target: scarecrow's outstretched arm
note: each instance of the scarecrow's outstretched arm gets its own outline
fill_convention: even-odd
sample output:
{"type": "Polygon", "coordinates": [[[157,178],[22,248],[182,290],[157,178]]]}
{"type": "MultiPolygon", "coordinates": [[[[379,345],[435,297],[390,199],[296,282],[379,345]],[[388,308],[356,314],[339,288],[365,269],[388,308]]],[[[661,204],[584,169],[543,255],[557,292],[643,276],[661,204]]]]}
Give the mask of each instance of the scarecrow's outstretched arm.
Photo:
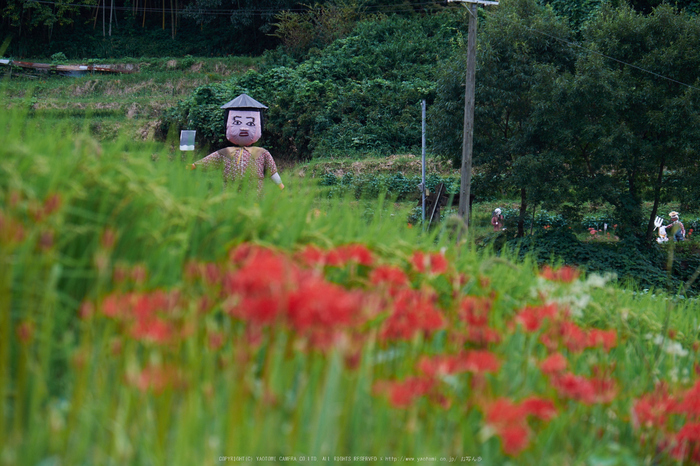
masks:
{"type": "Polygon", "coordinates": [[[223,155],[218,151],[216,151],[199,160],[195,162],[188,166],[192,171],[200,167],[205,169],[212,168],[218,168],[223,161],[223,155]]]}
{"type": "Polygon", "coordinates": [[[267,168],[272,175],[271,176],[272,181],[280,187],[280,189],[284,189],[284,185],[279,174],[277,170],[276,164],[270,153],[267,150],[263,155],[265,168],[267,168]]]}

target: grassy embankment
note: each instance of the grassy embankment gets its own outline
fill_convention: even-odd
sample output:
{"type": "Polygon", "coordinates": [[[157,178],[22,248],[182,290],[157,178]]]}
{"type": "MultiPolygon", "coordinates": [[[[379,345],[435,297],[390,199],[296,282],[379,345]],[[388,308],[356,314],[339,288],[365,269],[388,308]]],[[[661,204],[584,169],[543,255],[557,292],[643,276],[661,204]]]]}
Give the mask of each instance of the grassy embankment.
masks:
{"type": "Polygon", "coordinates": [[[261,198],[222,188],[218,173],[189,172],[162,147],[125,138],[101,143],[84,134],[68,134],[62,127],[41,126],[43,138],[31,137],[38,124],[22,115],[0,114],[0,266],[0,463],[5,464],[216,464],[233,455],[246,464],[260,463],[255,457],[314,457],[317,463],[332,464],[335,456],[391,458],[479,459],[483,464],[668,464],[691,455],[697,441],[697,357],[697,302],[631,293],[596,276],[578,277],[572,270],[540,270],[527,260],[517,263],[457,243],[440,229],[426,236],[375,201],[368,215],[364,204],[321,196],[314,185],[290,174],[286,191],[271,190],[261,198]]]}
{"type": "Polygon", "coordinates": [[[136,71],[132,73],[99,73],[78,77],[66,77],[35,74],[31,77],[14,74],[12,79],[3,81],[3,100],[6,107],[29,107],[33,113],[48,121],[70,121],[73,127],[81,127],[86,124],[91,134],[102,140],[113,140],[120,136],[142,141],[152,140],[155,128],[163,110],[190,94],[198,86],[224,80],[232,74],[243,72],[255,66],[257,59],[244,57],[204,58],[185,57],[181,58],[148,58],[118,60],[118,64],[132,64],[136,71]]]}

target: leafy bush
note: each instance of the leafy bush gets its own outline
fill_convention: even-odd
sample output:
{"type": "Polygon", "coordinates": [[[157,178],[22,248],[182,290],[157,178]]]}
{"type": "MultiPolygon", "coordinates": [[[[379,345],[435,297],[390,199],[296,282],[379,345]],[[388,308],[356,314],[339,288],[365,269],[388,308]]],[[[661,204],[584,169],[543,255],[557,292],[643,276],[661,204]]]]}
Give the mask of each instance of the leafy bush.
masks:
{"type": "Polygon", "coordinates": [[[66,55],[62,52],[58,52],[51,55],[51,61],[55,63],[63,63],[67,61],[67,59],[66,55]]]}

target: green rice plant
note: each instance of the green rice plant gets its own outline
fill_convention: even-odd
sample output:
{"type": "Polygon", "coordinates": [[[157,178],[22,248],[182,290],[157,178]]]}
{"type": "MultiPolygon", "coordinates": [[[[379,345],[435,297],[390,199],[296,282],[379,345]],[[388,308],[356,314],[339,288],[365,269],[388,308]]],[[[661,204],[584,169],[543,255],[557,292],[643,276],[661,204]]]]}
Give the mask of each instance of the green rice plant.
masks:
{"type": "Polygon", "coordinates": [[[243,185],[225,188],[219,172],[188,171],[182,157],[163,147],[123,139],[100,143],[83,132],[29,118],[18,110],[0,116],[0,248],[0,464],[216,464],[226,461],[253,464],[266,462],[377,463],[404,459],[502,464],[667,464],[695,462],[698,337],[697,301],[624,289],[607,278],[565,266],[538,266],[533,257],[506,250],[499,256],[451,236],[450,221],[431,232],[406,227],[406,215],[381,196],[377,202],[325,197],[315,184],[286,175],[284,192],[269,182],[261,195],[243,185]]]}

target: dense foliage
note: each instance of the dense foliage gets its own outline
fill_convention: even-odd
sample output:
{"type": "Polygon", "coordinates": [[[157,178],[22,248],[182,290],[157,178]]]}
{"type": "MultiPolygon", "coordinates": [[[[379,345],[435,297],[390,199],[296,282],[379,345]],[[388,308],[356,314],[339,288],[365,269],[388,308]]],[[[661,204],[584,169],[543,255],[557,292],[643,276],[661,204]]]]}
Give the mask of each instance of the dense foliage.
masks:
{"type": "Polygon", "coordinates": [[[259,55],[282,44],[290,50],[305,51],[311,46],[327,45],[328,41],[342,36],[362,17],[378,14],[410,15],[435,9],[434,2],[411,0],[316,0],[308,1],[286,0],[175,0],[158,2],[145,0],[112,0],[61,1],[1,0],[0,5],[0,38],[12,37],[8,55],[15,57],[49,57],[55,53],[63,53],[70,59],[169,56],[196,55],[200,56],[259,55]]]}
{"type": "MultiPolygon", "coordinates": [[[[697,169],[695,165],[698,109],[700,23],[696,17],[663,6],[644,16],[626,6],[605,8],[583,25],[579,42],[566,23],[552,15],[552,11],[528,0],[513,0],[486,14],[479,38],[482,49],[476,92],[475,141],[474,165],[490,173],[504,175],[504,184],[521,198],[521,213],[540,205],[546,209],[568,204],[572,216],[585,201],[606,202],[615,206],[621,234],[650,238],[659,202],[673,198],[684,201],[682,211],[694,207],[691,200],[697,169]],[[655,204],[649,213],[641,212],[645,199],[655,204]]],[[[460,156],[461,118],[450,111],[458,101],[464,63],[452,60],[442,70],[433,115],[445,115],[445,136],[434,142],[437,150],[451,154],[457,164],[460,156]]],[[[522,217],[518,228],[523,234],[522,217]]]]}
{"type": "Polygon", "coordinates": [[[224,122],[219,107],[241,93],[246,93],[268,106],[264,138],[261,142],[274,154],[288,158],[305,159],[317,154],[357,154],[378,153],[382,154],[419,148],[421,140],[421,99],[434,99],[435,91],[434,74],[436,62],[444,58],[455,30],[461,21],[461,15],[447,13],[412,19],[393,17],[360,23],[351,35],[337,41],[298,65],[281,66],[274,63],[221,84],[202,86],[188,99],[169,110],[165,116],[163,133],[167,133],[169,127],[196,129],[202,141],[217,146],[224,144],[224,122]]]}
{"type": "MultiPolygon", "coordinates": [[[[582,204],[592,201],[613,204],[621,233],[651,239],[658,203],[677,198],[683,211],[697,206],[692,187],[700,174],[694,162],[694,143],[698,138],[698,98],[700,21],[693,15],[662,5],[645,16],[626,6],[591,6],[596,12],[576,26],[535,0],[507,0],[496,9],[481,9],[476,100],[474,166],[489,179],[499,179],[497,190],[521,197],[518,233],[524,235],[527,212],[538,208],[551,209],[563,206],[566,217],[579,217],[582,204]],[[643,201],[653,201],[651,212],[642,212],[643,201]]],[[[419,18],[379,17],[359,22],[353,32],[297,62],[281,51],[268,56],[268,66],[222,84],[203,87],[164,116],[163,131],[187,127],[198,130],[203,140],[212,145],[223,145],[223,122],[217,107],[243,91],[270,105],[264,144],[279,156],[302,160],[317,155],[387,154],[416,149],[420,135],[420,99],[429,101],[428,141],[431,152],[461,161],[466,15],[461,8],[419,18]]]]}

